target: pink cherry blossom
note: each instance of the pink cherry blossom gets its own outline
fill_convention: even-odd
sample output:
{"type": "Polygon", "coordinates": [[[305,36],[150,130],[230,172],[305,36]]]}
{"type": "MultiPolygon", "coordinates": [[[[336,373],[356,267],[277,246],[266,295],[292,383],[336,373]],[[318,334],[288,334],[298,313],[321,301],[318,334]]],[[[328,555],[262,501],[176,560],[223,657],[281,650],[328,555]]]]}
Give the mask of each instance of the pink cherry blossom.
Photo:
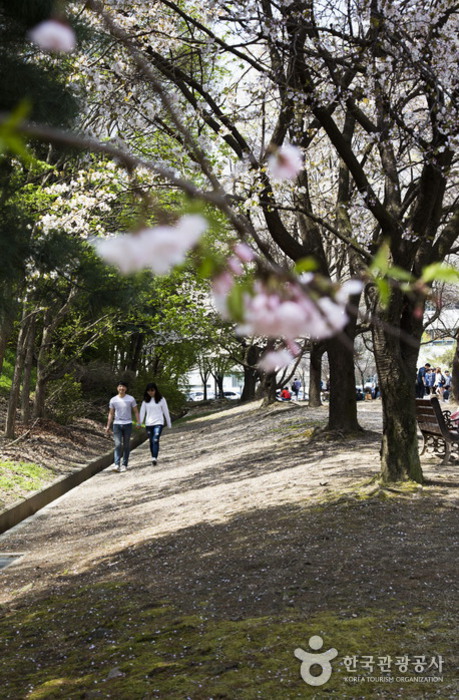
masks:
{"type": "Polygon", "coordinates": [[[236,244],[234,248],[234,252],[241,262],[252,262],[255,258],[255,252],[245,243],[241,242],[236,244]]]}
{"type": "Polygon", "coordinates": [[[175,226],[160,226],[143,230],[134,235],[121,235],[108,239],[96,239],[93,243],[99,255],[107,262],[116,266],[124,273],[135,272],[148,267],[157,274],[166,274],[174,266],[183,262],[188,252],[197,242],[208,226],[205,219],[198,215],[186,215],[181,218],[175,226]]]}
{"type": "Polygon", "coordinates": [[[270,173],[274,178],[287,180],[294,179],[299,173],[303,167],[303,158],[301,150],[297,147],[290,144],[284,144],[272,155],[268,158],[268,168],[270,173]]]}
{"type": "Polygon", "coordinates": [[[244,315],[243,321],[237,330],[240,335],[257,335],[275,338],[283,338],[288,343],[302,337],[312,337],[317,339],[330,337],[343,329],[348,320],[344,306],[335,302],[329,297],[323,297],[316,300],[310,297],[296,285],[287,286],[282,290],[284,294],[288,294],[287,298],[282,298],[279,293],[272,292],[268,293],[261,283],[257,283],[254,288],[255,294],[245,296],[244,315]]]}
{"type": "Polygon", "coordinates": [[[29,33],[29,38],[44,51],[61,52],[71,52],[76,47],[76,38],[72,28],[64,23],[52,19],[44,21],[33,28],[29,33]]]}
{"type": "Polygon", "coordinates": [[[227,305],[227,297],[234,284],[234,277],[227,271],[223,271],[212,280],[212,287],[213,297],[216,309],[221,314],[223,318],[228,319],[229,315],[227,305]]]}
{"type": "Polygon", "coordinates": [[[227,260],[227,264],[230,270],[236,275],[241,275],[244,271],[240,261],[238,257],[234,256],[232,256],[227,260]]]}
{"type": "Polygon", "coordinates": [[[282,350],[266,352],[257,365],[263,371],[267,373],[273,372],[288,366],[293,362],[293,358],[286,349],[280,349],[282,350]]]}
{"type": "Polygon", "coordinates": [[[359,280],[353,279],[345,282],[341,287],[337,293],[335,299],[340,303],[346,304],[350,296],[357,294],[361,292],[363,288],[363,283],[359,280]]]}
{"type": "Polygon", "coordinates": [[[301,349],[297,342],[291,340],[287,340],[286,342],[286,346],[289,351],[293,356],[293,357],[297,357],[301,352],[301,349]]]}

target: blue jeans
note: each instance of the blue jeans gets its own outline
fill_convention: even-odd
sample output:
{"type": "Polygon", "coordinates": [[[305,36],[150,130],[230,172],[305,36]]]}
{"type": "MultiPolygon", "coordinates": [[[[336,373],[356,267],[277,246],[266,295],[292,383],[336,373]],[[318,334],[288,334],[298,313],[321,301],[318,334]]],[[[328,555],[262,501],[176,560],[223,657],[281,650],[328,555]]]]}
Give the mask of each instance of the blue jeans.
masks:
{"type": "Polygon", "coordinates": [[[163,429],[163,425],[157,424],[158,425],[146,426],[146,429],[149,437],[149,441],[152,459],[156,459],[158,457],[159,449],[159,440],[163,429]]]}
{"type": "Polygon", "coordinates": [[[132,430],[132,423],[126,424],[113,424],[113,433],[115,445],[114,456],[114,462],[116,466],[120,466],[121,456],[123,456],[124,467],[128,465],[130,450],[130,441],[132,430]]]}

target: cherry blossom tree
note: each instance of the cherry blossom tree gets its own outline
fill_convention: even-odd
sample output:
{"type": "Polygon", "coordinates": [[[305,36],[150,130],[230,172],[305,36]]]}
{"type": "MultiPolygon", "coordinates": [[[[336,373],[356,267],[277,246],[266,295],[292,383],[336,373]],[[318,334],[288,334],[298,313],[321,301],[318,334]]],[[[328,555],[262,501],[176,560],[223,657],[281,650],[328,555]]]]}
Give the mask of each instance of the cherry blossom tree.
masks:
{"type": "MultiPolygon", "coordinates": [[[[453,2],[419,0],[347,0],[337,4],[324,0],[251,0],[245,3],[217,0],[200,12],[193,3],[159,0],[152,4],[87,0],[83,14],[106,47],[105,61],[113,45],[119,60],[107,64],[97,86],[107,105],[110,142],[100,141],[99,134],[80,136],[23,123],[21,133],[47,141],[88,149],[117,158],[129,171],[146,167],[158,179],[222,211],[235,232],[257,252],[252,261],[238,261],[257,275],[257,282],[248,286],[233,259],[207,258],[194,238],[195,252],[214,281],[218,305],[248,332],[284,338],[284,351],[294,352],[295,334],[326,339],[330,365],[331,391],[342,395],[330,404],[355,420],[352,355],[359,293],[357,287],[343,297],[325,278],[340,280],[357,274],[365,283],[365,300],[371,323],[383,404],[382,475],[386,480],[423,479],[417,449],[413,383],[422,328],[423,307],[430,283],[442,273],[439,266],[456,244],[459,219],[456,176],[458,137],[457,19],[459,10],[453,2]],[[162,150],[148,147],[150,134],[161,134],[162,150]],[[117,90],[109,89],[113,72],[118,82],[117,90]],[[294,309],[299,322],[296,334],[292,320],[294,309]],[[332,329],[339,335],[327,341],[332,329]]],[[[87,121],[92,130],[102,120],[87,121]]]]}

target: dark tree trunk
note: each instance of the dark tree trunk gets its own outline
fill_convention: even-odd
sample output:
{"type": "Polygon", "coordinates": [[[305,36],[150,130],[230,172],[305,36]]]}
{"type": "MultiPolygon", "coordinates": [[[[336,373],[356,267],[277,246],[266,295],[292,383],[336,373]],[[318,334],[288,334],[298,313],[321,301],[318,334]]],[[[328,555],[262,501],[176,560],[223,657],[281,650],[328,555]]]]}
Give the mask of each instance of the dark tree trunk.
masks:
{"type": "MultiPolygon", "coordinates": [[[[357,413],[354,355],[354,343],[357,321],[357,314],[353,313],[343,332],[338,336],[328,339],[325,344],[329,362],[330,385],[329,408],[329,420],[327,429],[333,431],[337,430],[344,433],[354,433],[363,431],[358,422],[357,413]]],[[[360,294],[350,298],[350,308],[357,309],[359,304],[360,294]]]]}
{"type": "Polygon", "coordinates": [[[141,352],[144,340],[144,336],[141,332],[136,332],[131,338],[129,355],[127,359],[126,368],[128,370],[136,373],[138,371],[141,352]]]}
{"type": "Polygon", "coordinates": [[[325,347],[323,343],[318,343],[312,342],[310,350],[310,363],[309,386],[309,407],[318,407],[322,405],[321,396],[321,376],[322,356],[325,350],[325,347]]]}
{"type": "Polygon", "coordinates": [[[254,400],[256,396],[256,385],[259,375],[256,365],[259,360],[261,353],[261,348],[256,345],[250,345],[247,350],[244,367],[244,384],[240,402],[246,402],[254,400]]]}
{"type": "Polygon", "coordinates": [[[381,471],[383,481],[390,482],[411,479],[421,483],[423,478],[418,449],[415,398],[415,389],[416,367],[422,328],[422,319],[416,320],[408,303],[402,312],[403,299],[400,294],[393,293],[391,301],[387,309],[378,309],[378,315],[383,324],[377,318],[373,326],[373,336],[375,357],[382,400],[383,416],[383,432],[381,452],[381,471]],[[397,324],[401,332],[395,333],[397,324]],[[403,341],[404,337],[412,342],[403,341]]]}
{"type": "Polygon", "coordinates": [[[16,419],[16,412],[20,394],[21,381],[24,365],[26,350],[26,339],[28,334],[30,323],[30,315],[28,318],[24,317],[20,328],[18,337],[14,372],[9,397],[7,413],[5,425],[5,438],[14,438],[16,419]]]}
{"type": "Polygon", "coordinates": [[[223,384],[224,380],[224,375],[220,373],[213,373],[212,375],[215,381],[217,391],[216,392],[216,398],[223,398],[224,396],[223,384]]]}
{"type": "Polygon", "coordinates": [[[13,326],[12,322],[10,317],[5,317],[2,323],[0,331],[0,373],[2,372],[7,344],[11,334],[13,326]]]}
{"type": "Polygon", "coordinates": [[[452,365],[452,391],[454,399],[457,403],[459,400],[459,337],[456,341],[456,347],[452,365]]]}
{"type": "Polygon", "coordinates": [[[51,321],[51,311],[47,310],[44,317],[41,341],[37,361],[37,372],[35,390],[35,396],[33,410],[33,414],[34,418],[44,418],[45,406],[46,386],[48,381],[48,350],[51,346],[51,342],[54,329],[55,323],[51,321]]]}
{"type": "Polygon", "coordinates": [[[211,376],[211,372],[209,370],[208,372],[204,371],[200,371],[200,375],[203,387],[203,400],[207,400],[207,390],[208,392],[207,382],[210,376],[211,376]]]}
{"type": "Polygon", "coordinates": [[[276,379],[276,372],[266,373],[262,374],[261,382],[259,391],[262,399],[263,397],[263,405],[268,405],[276,401],[276,390],[277,386],[276,379]]]}
{"type": "Polygon", "coordinates": [[[344,333],[344,338],[336,337],[329,339],[326,344],[329,363],[330,379],[329,419],[327,430],[338,431],[345,433],[354,433],[363,431],[358,422],[357,412],[355,374],[353,356],[353,343],[348,335],[344,333]]]}
{"type": "Polygon", "coordinates": [[[27,344],[25,356],[22,390],[21,397],[21,419],[24,425],[28,425],[30,418],[30,398],[31,376],[33,364],[35,335],[35,315],[33,315],[30,322],[29,331],[27,337],[27,344]]]}

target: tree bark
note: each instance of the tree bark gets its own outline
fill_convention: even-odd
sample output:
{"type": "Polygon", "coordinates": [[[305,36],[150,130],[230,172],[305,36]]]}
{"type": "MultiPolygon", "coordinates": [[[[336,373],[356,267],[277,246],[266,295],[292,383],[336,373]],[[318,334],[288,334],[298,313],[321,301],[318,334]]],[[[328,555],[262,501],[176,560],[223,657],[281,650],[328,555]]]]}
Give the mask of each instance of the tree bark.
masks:
{"type": "Polygon", "coordinates": [[[223,384],[224,380],[224,374],[223,374],[219,372],[212,372],[211,375],[213,378],[215,382],[216,394],[216,398],[223,398],[224,396],[223,384]]]}
{"type": "Polygon", "coordinates": [[[37,360],[37,372],[35,388],[35,394],[33,410],[33,414],[34,418],[44,418],[46,383],[46,366],[48,351],[51,342],[51,338],[54,328],[54,324],[50,322],[51,316],[49,308],[44,315],[42,335],[37,360]]]}
{"type": "Polygon", "coordinates": [[[275,371],[270,373],[263,373],[262,375],[260,387],[260,394],[263,399],[263,405],[270,405],[276,401],[276,390],[277,386],[276,379],[276,375],[275,371]]]}
{"type": "Polygon", "coordinates": [[[247,349],[244,367],[243,365],[244,375],[244,384],[241,396],[241,402],[246,402],[254,400],[256,396],[256,385],[259,375],[256,365],[261,355],[261,350],[259,346],[252,344],[247,349]]]}
{"type": "MultiPolygon", "coordinates": [[[[353,434],[362,430],[358,422],[357,411],[354,354],[354,343],[357,321],[357,313],[350,313],[350,319],[343,331],[340,335],[330,338],[325,343],[329,361],[330,379],[329,418],[327,430],[353,434]]],[[[349,299],[350,308],[357,309],[359,304],[360,295],[355,295],[349,299]]]]}
{"type": "Polygon", "coordinates": [[[339,336],[328,340],[326,344],[330,371],[330,387],[329,418],[327,430],[332,431],[339,431],[345,433],[354,433],[363,431],[358,422],[357,413],[355,374],[352,346],[349,336],[345,334],[343,338],[339,336]]]}
{"type": "Polygon", "coordinates": [[[325,350],[325,347],[323,343],[318,343],[312,342],[310,350],[310,363],[309,386],[309,407],[318,407],[322,405],[321,396],[321,376],[322,356],[325,350]]]}
{"type": "Polygon", "coordinates": [[[11,318],[7,315],[3,320],[1,325],[0,334],[0,373],[2,372],[7,344],[11,334],[13,326],[11,318]]]}
{"type": "Polygon", "coordinates": [[[12,385],[10,390],[7,413],[5,425],[5,437],[10,439],[14,438],[16,419],[16,412],[20,393],[21,381],[24,365],[26,350],[26,338],[29,330],[30,318],[26,316],[27,312],[24,308],[23,318],[18,337],[15,364],[12,385]]]}
{"type": "Polygon", "coordinates": [[[35,331],[36,319],[35,314],[31,316],[29,330],[27,337],[23,377],[21,397],[21,419],[24,425],[29,425],[31,410],[30,403],[30,398],[31,376],[33,364],[34,351],[35,331]]]}
{"type": "Polygon", "coordinates": [[[459,401],[459,337],[456,342],[456,347],[452,365],[452,391],[454,400],[457,402],[459,401]]]}
{"type": "Polygon", "coordinates": [[[127,370],[137,373],[139,366],[139,362],[144,340],[144,333],[138,332],[131,337],[129,353],[127,358],[126,367],[127,370]]]}
{"type": "Polygon", "coordinates": [[[422,329],[422,319],[416,322],[409,305],[403,313],[400,307],[403,302],[400,294],[394,293],[387,309],[378,309],[378,315],[382,323],[376,319],[373,325],[374,350],[382,401],[383,415],[383,433],[381,451],[381,472],[383,481],[388,482],[401,481],[409,479],[422,483],[423,478],[418,448],[415,395],[416,366],[422,329]],[[396,319],[402,320],[397,327],[396,319]]]}

